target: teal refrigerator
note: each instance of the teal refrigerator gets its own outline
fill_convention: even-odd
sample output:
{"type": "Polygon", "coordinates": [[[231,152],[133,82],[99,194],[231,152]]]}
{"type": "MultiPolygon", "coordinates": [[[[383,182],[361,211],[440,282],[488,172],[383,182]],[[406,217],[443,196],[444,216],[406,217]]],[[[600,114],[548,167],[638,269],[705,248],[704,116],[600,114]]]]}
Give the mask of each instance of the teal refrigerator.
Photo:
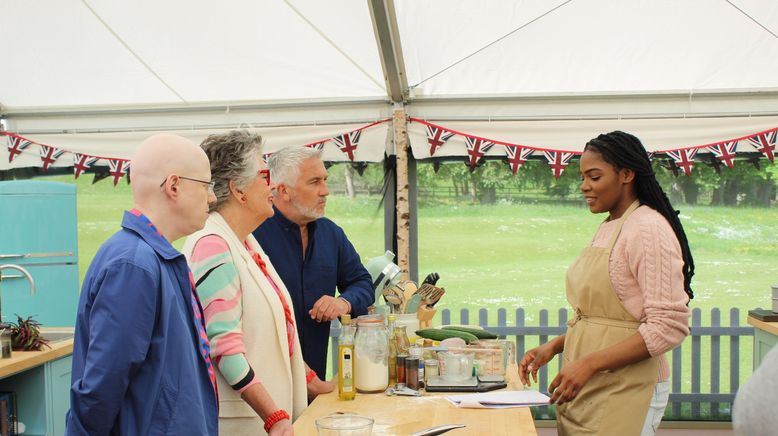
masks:
{"type": "Polygon", "coordinates": [[[3,322],[16,321],[16,313],[24,318],[31,316],[47,327],[74,327],[79,291],[77,232],[76,190],[74,185],[54,182],[26,180],[0,182],[0,265],[10,264],[19,265],[28,271],[35,281],[36,292],[31,296],[29,284],[20,272],[13,269],[0,269],[0,310],[3,322]]]}

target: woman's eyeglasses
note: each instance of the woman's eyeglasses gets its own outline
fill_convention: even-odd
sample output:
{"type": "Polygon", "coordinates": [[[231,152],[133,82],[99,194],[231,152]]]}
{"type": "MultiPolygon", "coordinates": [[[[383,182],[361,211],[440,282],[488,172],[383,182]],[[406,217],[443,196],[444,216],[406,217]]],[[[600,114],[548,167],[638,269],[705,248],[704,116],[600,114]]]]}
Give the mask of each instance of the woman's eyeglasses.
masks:
{"type": "Polygon", "coordinates": [[[264,179],[267,186],[270,186],[271,183],[270,172],[268,169],[263,169],[258,171],[258,177],[262,177],[264,179]]]}
{"type": "MultiPolygon", "coordinates": [[[[207,189],[209,194],[214,194],[214,190],[215,182],[213,181],[205,181],[197,179],[181,176],[177,176],[179,179],[183,179],[192,181],[207,185],[207,189]]],[[[165,178],[160,185],[162,188],[167,180],[167,178],[165,178]]]]}

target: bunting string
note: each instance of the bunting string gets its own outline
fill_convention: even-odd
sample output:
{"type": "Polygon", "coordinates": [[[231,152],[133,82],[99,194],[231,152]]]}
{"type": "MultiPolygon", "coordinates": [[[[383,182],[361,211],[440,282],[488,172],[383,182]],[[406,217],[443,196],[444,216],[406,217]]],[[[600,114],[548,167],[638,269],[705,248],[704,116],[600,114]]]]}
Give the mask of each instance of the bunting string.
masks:
{"type": "MultiPolygon", "coordinates": [[[[502,150],[504,159],[514,176],[526,161],[535,156],[547,162],[553,176],[558,180],[573,158],[582,155],[580,151],[557,149],[507,142],[463,132],[410,116],[407,121],[424,125],[429,156],[434,158],[439,150],[445,146],[449,149],[452,138],[459,137],[463,139],[464,147],[459,154],[466,156],[465,164],[472,171],[483,162],[491,150],[502,150]]],[[[738,154],[759,152],[773,164],[778,140],[778,127],[771,129],[713,143],[693,146],[669,148],[648,152],[649,160],[663,156],[673,162],[673,171],[682,170],[687,177],[691,175],[699,150],[710,152],[715,162],[719,161],[731,169],[738,154]]],[[[115,185],[130,172],[129,159],[80,153],[51,145],[38,143],[11,132],[0,131],[0,136],[6,136],[9,163],[22,154],[38,152],[42,167],[45,172],[66,154],[71,154],[74,177],[77,178],[86,171],[96,166],[108,166],[107,177],[111,177],[115,185]]],[[[382,119],[328,138],[324,138],[302,145],[319,150],[331,143],[350,161],[354,163],[363,130],[392,120],[382,119]]],[[[461,147],[462,141],[452,146],[461,147]]],[[[262,157],[267,159],[270,153],[262,157]]]]}
{"type": "MultiPolygon", "coordinates": [[[[548,164],[554,177],[559,179],[564,170],[575,156],[580,156],[583,152],[548,148],[502,141],[471,134],[429,122],[420,118],[408,117],[409,122],[424,125],[430,157],[435,157],[435,153],[446,144],[450,143],[450,139],[458,136],[464,139],[466,153],[468,157],[465,163],[471,170],[480,163],[493,145],[501,145],[504,152],[504,158],[515,176],[521,167],[531,156],[542,156],[548,164]]],[[[742,149],[738,150],[738,146],[745,143],[751,146],[749,151],[762,153],[772,164],[775,155],[778,138],[778,127],[763,131],[714,143],[693,146],[663,149],[648,152],[648,156],[651,161],[661,154],[674,163],[673,170],[681,169],[687,177],[691,175],[698,151],[705,149],[731,169],[738,153],[748,153],[742,149]]]]}
{"type": "MultiPolygon", "coordinates": [[[[86,171],[96,166],[109,166],[105,177],[111,177],[115,186],[130,172],[130,163],[129,159],[106,156],[100,156],[72,151],[50,145],[38,143],[11,132],[0,131],[0,137],[5,136],[7,141],[7,147],[9,154],[9,163],[13,162],[15,158],[24,153],[33,151],[32,145],[37,147],[43,170],[46,171],[65,154],[72,155],[73,172],[76,179],[86,171]]],[[[322,151],[326,144],[331,143],[337,147],[350,161],[354,161],[362,131],[380,124],[390,122],[388,118],[370,123],[358,128],[330,138],[322,139],[302,145],[322,151]]],[[[268,153],[262,156],[266,160],[272,153],[268,153]]]]}

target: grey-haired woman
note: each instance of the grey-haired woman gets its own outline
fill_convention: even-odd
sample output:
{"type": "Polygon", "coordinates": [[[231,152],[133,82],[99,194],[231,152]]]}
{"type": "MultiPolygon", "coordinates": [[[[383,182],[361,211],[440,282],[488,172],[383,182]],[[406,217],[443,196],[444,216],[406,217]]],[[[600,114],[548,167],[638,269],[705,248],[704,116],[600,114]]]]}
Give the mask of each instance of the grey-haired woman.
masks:
{"type": "Polygon", "coordinates": [[[184,247],[204,309],[207,333],[211,346],[210,353],[218,369],[217,378],[220,398],[219,429],[221,434],[237,435],[260,434],[285,435],[293,434],[291,422],[298,417],[307,405],[306,365],[303,360],[289,293],[251,231],[273,214],[270,175],[262,158],[261,137],[244,131],[233,131],[225,134],[208,136],[201,146],[209,157],[217,202],[213,204],[205,227],[188,238],[184,247]]]}

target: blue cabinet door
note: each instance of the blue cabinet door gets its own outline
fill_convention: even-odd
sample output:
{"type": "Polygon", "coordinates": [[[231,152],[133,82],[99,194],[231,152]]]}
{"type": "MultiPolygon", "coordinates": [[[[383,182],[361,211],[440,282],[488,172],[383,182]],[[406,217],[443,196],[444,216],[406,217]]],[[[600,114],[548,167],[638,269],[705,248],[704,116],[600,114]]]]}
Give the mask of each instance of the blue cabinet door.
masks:
{"type": "Polygon", "coordinates": [[[753,368],[755,371],[772,348],[778,344],[778,336],[774,335],[759,328],[755,328],[754,335],[753,364],[753,368]]]}
{"type": "Polygon", "coordinates": [[[48,430],[47,434],[53,436],[64,436],[65,430],[65,417],[70,405],[70,391],[72,364],[72,357],[68,356],[50,362],[46,364],[47,393],[48,401],[47,413],[48,425],[48,430]]]}

